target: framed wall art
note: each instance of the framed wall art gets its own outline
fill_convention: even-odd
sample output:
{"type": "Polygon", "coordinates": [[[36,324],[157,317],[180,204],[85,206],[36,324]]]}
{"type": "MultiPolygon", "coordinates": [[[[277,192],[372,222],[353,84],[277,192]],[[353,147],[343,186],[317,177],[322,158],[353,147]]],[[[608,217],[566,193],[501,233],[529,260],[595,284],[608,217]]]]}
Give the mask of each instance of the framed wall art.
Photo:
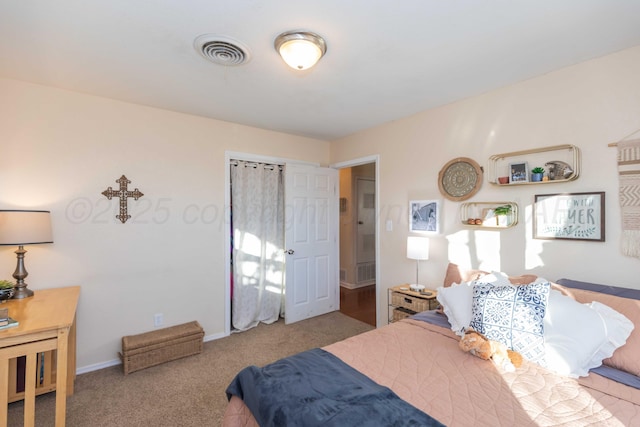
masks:
{"type": "Polygon", "coordinates": [[[529,173],[528,166],[527,162],[520,162],[516,163],[509,163],[509,183],[514,183],[529,182],[529,173]]]}
{"type": "Polygon", "coordinates": [[[533,226],[533,237],[537,239],[560,239],[594,241],[605,242],[605,192],[586,192],[584,193],[571,193],[540,195],[535,195],[533,226]]]}
{"type": "Polygon", "coordinates": [[[416,201],[410,201],[410,205],[409,210],[410,214],[409,223],[409,227],[410,231],[415,232],[439,233],[440,229],[439,225],[440,221],[440,200],[418,200],[416,201]]]}

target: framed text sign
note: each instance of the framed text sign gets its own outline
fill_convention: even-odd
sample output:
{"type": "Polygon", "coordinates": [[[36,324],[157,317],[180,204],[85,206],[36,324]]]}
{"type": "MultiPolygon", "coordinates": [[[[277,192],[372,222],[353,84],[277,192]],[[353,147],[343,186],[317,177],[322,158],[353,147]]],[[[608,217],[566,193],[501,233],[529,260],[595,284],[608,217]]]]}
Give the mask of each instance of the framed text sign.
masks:
{"type": "Polygon", "coordinates": [[[588,193],[574,193],[535,195],[533,227],[533,237],[537,239],[561,239],[595,241],[605,242],[605,192],[590,192],[588,193]]]}

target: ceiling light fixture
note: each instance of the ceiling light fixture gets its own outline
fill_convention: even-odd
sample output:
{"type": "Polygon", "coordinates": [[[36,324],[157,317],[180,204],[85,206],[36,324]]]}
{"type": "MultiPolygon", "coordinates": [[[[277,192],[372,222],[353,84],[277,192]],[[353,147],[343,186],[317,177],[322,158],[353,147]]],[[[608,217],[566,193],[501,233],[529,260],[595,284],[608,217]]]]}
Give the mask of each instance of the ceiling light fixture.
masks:
{"type": "Polygon", "coordinates": [[[322,37],[312,32],[298,31],[290,31],[281,34],[274,40],[274,46],[276,50],[290,67],[299,70],[304,70],[313,67],[326,52],[326,43],[322,37]]]}

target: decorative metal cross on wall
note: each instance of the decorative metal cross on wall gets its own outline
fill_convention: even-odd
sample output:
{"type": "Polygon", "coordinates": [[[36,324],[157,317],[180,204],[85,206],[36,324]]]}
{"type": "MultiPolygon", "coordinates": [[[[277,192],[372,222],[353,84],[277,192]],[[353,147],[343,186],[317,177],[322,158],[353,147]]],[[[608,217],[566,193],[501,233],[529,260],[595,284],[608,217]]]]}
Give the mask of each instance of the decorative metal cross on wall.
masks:
{"type": "Polygon", "coordinates": [[[124,224],[131,217],[128,213],[127,198],[133,197],[136,200],[145,195],[136,188],[132,191],[128,190],[128,184],[132,182],[123,175],[114,182],[120,183],[119,190],[114,190],[110,187],[101,193],[110,200],[115,196],[120,198],[120,214],[115,216],[124,224]]]}

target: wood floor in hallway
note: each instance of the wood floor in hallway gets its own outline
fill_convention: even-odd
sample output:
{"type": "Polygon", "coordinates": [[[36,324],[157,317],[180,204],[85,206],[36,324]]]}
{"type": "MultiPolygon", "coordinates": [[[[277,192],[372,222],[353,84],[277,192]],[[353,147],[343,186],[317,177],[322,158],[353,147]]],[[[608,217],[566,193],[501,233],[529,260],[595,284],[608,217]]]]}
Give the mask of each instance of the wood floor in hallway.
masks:
{"type": "Polygon", "coordinates": [[[355,289],[350,289],[340,286],[340,311],[344,314],[361,321],[376,327],[376,289],[375,284],[363,287],[355,289]]]}

